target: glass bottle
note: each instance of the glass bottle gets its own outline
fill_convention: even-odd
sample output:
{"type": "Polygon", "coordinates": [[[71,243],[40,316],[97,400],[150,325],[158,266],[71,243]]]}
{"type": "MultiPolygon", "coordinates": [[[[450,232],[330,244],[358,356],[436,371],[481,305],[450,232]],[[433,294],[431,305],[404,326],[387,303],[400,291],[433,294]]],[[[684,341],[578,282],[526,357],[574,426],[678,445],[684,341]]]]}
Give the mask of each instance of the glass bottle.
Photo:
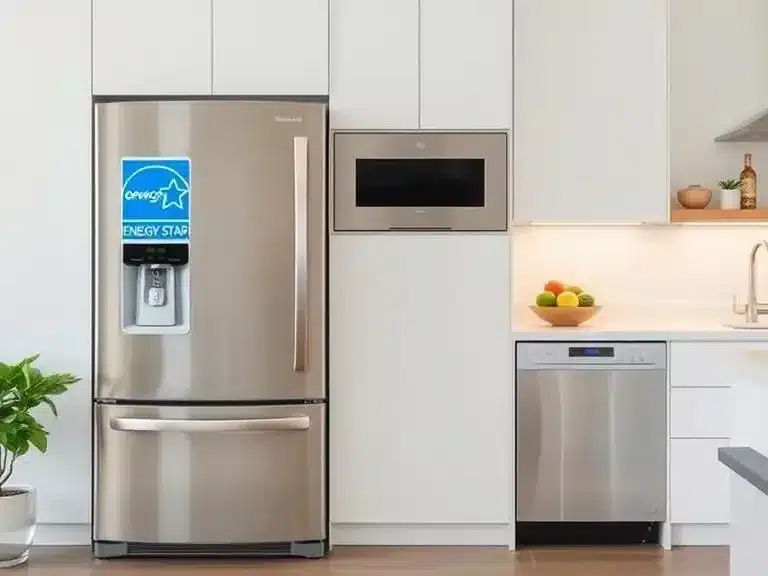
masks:
{"type": "Polygon", "coordinates": [[[752,153],[745,154],[744,167],[740,174],[741,188],[741,209],[755,209],[757,206],[757,175],[755,171],[752,167],[752,153]]]}

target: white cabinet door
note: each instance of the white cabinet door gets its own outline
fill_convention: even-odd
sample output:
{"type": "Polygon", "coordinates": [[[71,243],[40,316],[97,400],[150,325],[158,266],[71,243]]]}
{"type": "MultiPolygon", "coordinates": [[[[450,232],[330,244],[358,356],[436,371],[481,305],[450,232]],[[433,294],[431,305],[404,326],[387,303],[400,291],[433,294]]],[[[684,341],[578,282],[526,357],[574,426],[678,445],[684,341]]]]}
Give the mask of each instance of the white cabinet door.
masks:
{"type": "Polygon", "coordinates": [[[45,371],[70,372],[85,378],[56,400],[60,418],[55,418],[46,410],[35,411],[50,433],[47,454],[32,451],[17,462],[9,485],[31,485],[37,488],[38,518],[41,523],[82,524],[90,523],[90,416],[91,324],[90,320],[91,108],[91,0],[28,0],[0,2],[0,68],[4,87],[0,99],[0,156],[2,163],[3,215],[0,236],[3,268],[8,278],[0,287],[4,325],[15,327],[1,335],[3,362],[19,360],[32,351],[41,352],[39,367],[45,371]],[[51,257],[63,250],[64,258],[51,257]]]}
{"type": "Polygon", "coordinates": [[[419,125],[419,0],[330,0],[330,122],[332,128],[375,129],[417,129],[419,125]]]}
{"type": "Polygon", "coordinates": [[[511,129],[513,102],[512,92],[513,76],[513,2],[509,0],[421,0],[421,127],[427,129],[511,129]]]}
{"type": "Polygon", "coordinates": [[[546,221],[571,222],[666,222],[668,217],[667,68],[667,0],[620,2],[613,0],[516,0],[515,5],[515,99],[514,218],[515,222],[546,221]]]}
{"type": "Polygon", "coordinates": [[[225,95],[328,95],[328,0],[213,0],[213,93],[225,95]]]}
{"type": "Polygon", "coordinates": [[[211,93],[211,0],[93,0],[93,90],[96,95],[205,95],[211,93]]]}
{"type": "Polygon", "coordinates": [[[672,438],[730,438],[732,431],[732,419],[731,388],[672,388],[670,396],[670,434],[672,438]]]}
{"type": "Polygon", "coordinates": [[[331,522],[339,523],[507,523],[510,517],[512,454],[511,364],[512,352],[509,327],[510,245],[507,236],[470,236],[347,235],[330,237],[330,394],[334,408],[330,411],[331,522]]]}
{"type": "Polygon", "coordinates": [[[672,388],[683,387],[731,387],[739,378],[745,367],[744,354],[746,350],[760,347],[754,343],[717,342],[670,342],[670,358],[671,384],[672,388]]]}
{"type": "Polygon", "coordinates": [[[730,485],[729,470],[718,461],[718,448],[730,445],[728,439],[672,439],[670,445],[670,517],[672,523],[691,524],[728,523],[730,518],[730,485]]]}

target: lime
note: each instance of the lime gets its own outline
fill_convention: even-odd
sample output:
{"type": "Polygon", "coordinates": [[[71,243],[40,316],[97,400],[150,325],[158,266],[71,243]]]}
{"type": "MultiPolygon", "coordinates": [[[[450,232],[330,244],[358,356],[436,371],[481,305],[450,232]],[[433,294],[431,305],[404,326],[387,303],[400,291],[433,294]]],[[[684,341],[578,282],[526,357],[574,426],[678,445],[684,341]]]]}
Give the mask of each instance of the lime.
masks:
{"type": "Polygon", "coordinates": [[[564,291],[568,291],[572,292],[577,295],[581,294],[584,291],[578,286],[567,286],[564,291]]]}
{"type": "Polygon", "coordinates": [[[549,291],[544,291],[536,296],[536,305],[540,307],[552,307],[556,306],[556,298],[555,294],[549,291]]]}
{"type": "Polygon", "coordinates": [[[593,296],[587,293],[583,292],[578,295],[579,307],[591,307],[595,305],[595,300],[593,296]]]}

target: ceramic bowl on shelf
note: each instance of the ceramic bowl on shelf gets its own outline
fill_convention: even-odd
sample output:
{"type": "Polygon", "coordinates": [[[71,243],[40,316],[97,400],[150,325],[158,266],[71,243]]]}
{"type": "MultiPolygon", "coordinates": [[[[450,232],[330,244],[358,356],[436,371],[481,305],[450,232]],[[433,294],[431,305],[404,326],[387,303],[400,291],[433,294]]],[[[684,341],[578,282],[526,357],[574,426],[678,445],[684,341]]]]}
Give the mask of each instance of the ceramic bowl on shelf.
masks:
{"type": "Polygon", "coordinates": [[[580,307],[543,307],[532,305],[528,307],[540,318],[554,327],[576,327],[589,320],[597,314],[602,306],[580,307]]]}
{"type": "Polygon", "coordinates": [[[678,191],[677,196],[678,201],[681,206],[688,209],[705,209],[709,204],[712,197],[712,191],[699,185],[695,184],[678,191]]]}

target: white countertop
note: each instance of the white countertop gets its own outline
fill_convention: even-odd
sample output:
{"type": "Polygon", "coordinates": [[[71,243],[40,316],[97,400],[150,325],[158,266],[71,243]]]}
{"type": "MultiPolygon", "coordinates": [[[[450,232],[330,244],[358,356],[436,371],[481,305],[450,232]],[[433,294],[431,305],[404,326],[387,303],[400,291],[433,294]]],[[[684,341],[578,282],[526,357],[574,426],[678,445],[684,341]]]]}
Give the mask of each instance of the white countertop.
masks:
{"type": "Polygon", "coordinates": [[[530,319],[524,316],[521,322],[519,317],[512,321],[513,340],[517,341],[532,340],[623,341],[634,341],[638,340],[651,341],[768,341],[768,328],[752,329],[733,329],[725,326],[725,322],[739,322],[738,317],[725,315],[723,319],[676,317],[678,318],[649,318],[641,320],[601,319],[597,317],[583,326],[572,328],[558,328],[552,327],[531,315],[530,319]]]}

